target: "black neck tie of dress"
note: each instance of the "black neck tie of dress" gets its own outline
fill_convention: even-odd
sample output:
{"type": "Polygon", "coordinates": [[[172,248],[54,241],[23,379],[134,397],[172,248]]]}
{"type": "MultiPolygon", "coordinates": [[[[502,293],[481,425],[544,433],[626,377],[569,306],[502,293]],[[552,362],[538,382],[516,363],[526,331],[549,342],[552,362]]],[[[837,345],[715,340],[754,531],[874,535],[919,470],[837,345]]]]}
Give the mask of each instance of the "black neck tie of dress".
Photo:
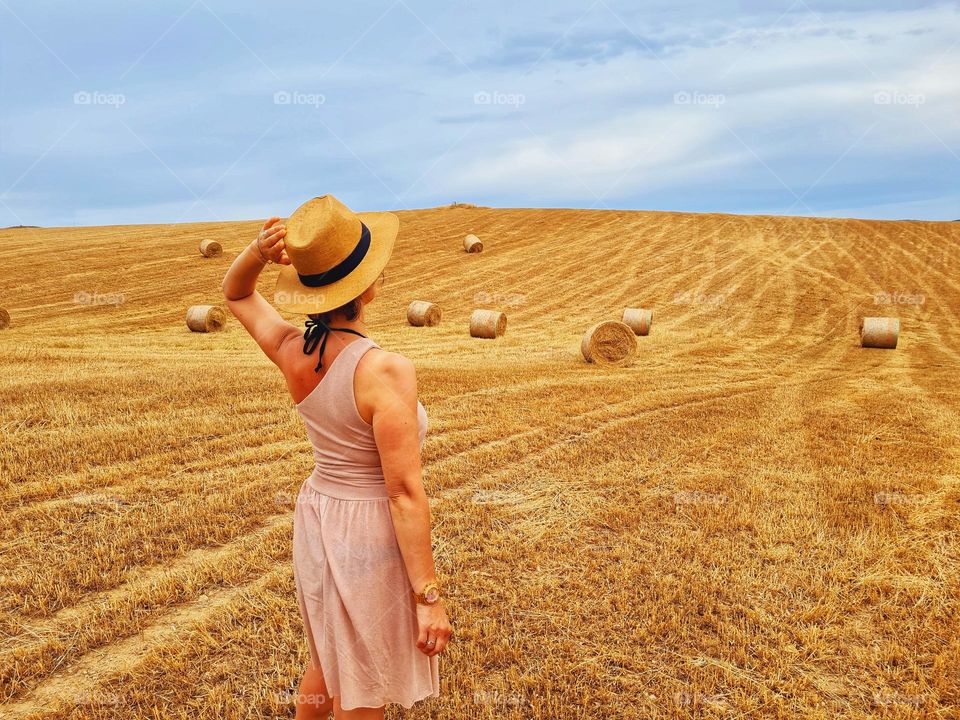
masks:
{"type": "Polygon", "coordinates": [[[319,343],[320,350],[318,356],[318,363],[314,372],[319,372],[322,367],[322,358],[325,347],[330,331],[335,330],[343,331],[352,333],[361,337],[368,337],[361,333],[348,328],[340,328],[328,326],[322,321],[307,320],[304,335],[304,346],[303,350],[304,354],[310,355],[316,349],[319,343]]]}

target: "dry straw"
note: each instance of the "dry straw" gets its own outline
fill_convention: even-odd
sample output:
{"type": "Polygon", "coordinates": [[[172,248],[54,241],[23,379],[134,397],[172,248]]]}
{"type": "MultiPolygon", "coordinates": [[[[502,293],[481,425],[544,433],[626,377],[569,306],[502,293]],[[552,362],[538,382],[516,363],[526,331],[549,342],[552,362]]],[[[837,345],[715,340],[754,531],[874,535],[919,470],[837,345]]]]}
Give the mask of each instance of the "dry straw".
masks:
{"type": "Polygon", "coordinates": [[[622,322],[632,329],[635,335],[642,336],[648,335],[652,324],[652,310],[640,308],[625,308],[622,317],[622,322]]]}
{"type": "Polygon", "coordinates": [[[186,316],[186,322],[189,329],[194,332],[199,332],[203,333],[220,331],[225,327],[226,321],[226,314],[221,308],[209,305],[199,305],[188,308],[186,316]]]}
{"type": "Polygon", "coordinates": [[[9,312],[5,309],[0,308],[0,330],[7,329],[10,325],[10,316],[9,312]]]}
{"type": "Polygon", "coordinates": [[[861,347],[870,348],[896,349],[900,330],[900,322],[899,318],[881,317],[865,317],[860,321],[861,347]]]}
{"type": "Polygon", "coordinates": [[[478,253],[483,251],[483,243],[478,237],[472,234],[468,234],[464,239],[464,248],[467,253],[478,253]]]}
{"type": "Polygon", "coordinates": [[[440,324],[442,311],[438,305],[427,301],[415,300],[410,303],[407,312],[407,318],[410,325],[419,327],[426,326],[435,326],[440,324]]]}
{"type": "Polygon", "coordinates": [[[599,322],[586,331],[581,343],[581,353],[586,361],[605,366],[620,366],[628,364],[637,354],[637,344],[634,332],[629,326],[621,322],[611,320],[599,322]]]}
{"type": "Polygon", "coordinates": [[[470,336],[480,338],[496,338],[504,334],[506,330],[507,319],[505,314],[499,311],[480,309],[473,310],[470,320],[470,336]]]}
{"type": "Polygon", "coordinates": [[[222,247],[219,242],[212,240],[204,240],[200,242],[199,250],[204,257],[210,258],[222,256],[222,247]]]}

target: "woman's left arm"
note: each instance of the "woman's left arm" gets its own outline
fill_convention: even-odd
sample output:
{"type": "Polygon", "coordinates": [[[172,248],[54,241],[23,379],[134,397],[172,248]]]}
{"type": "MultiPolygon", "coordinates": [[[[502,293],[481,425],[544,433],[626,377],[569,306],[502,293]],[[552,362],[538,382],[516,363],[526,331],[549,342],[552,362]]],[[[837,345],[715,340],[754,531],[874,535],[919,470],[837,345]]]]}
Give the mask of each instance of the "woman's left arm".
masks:
{"type": "Polygon", "coordinates": [[[300,337],[300,329],[284,320],[277,310],[256,290],[257,279],[268,261],[284,264],[291,264],[284,248],[285,225],[279,224],[280,217],[272,217],[266,222],[255,240],[248,245],[234,261],[223,280],[222,287],[228,308],[246,329],[270,360],[279,366],[280,351],[286,340],[300,337]]]}

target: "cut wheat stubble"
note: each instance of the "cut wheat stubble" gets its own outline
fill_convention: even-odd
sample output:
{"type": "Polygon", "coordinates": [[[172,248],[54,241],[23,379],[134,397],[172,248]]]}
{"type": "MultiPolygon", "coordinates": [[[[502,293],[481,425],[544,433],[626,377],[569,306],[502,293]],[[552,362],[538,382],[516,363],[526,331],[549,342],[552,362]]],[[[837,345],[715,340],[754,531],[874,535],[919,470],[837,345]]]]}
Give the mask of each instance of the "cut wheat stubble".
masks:
{"type": "Polygon", "coordinates": [[[628,326],[638,336],[648,336],[652,323],[652,310],[643,308],[625,308],[623,311],[622,322],[628,326]]]}
{"type": "Polygon", "coordinates": [[[464,250],[468,253],[478,253],[483,251],[483,243],[478,237],[472,234],[468,234],[464,239],[464,250]]]}
{"type": "Polygon", "coordinates": [[[199,249],[202,256],[208,258],[214,258],[222,255],[222,247],[219,242],[212,240],[204,240],[200,242],[199,249]]]}
{"type": "Polygon", "coordinates": [[[410,303],[407,312],[407,320],[410,325],[419,327],[426,326],[432,327],[440,324],[442,312],[439,306],[433,303],[427,301],[415,300],[410,303]]]}
{"type": "Polygon", "coordinates": [[[637,341],[633,330],[624,323],[612,320],[599,322],[587,330],[581,341],[581,352],[585,360],[601,366],[623,366],[631,363],[637,352],[637,341]]]}
{"type": "Polygon", "coordinates": [[[225,326],[227,318],[225,313],[221,308],[210,305],[199,305],[188,308],[186,315],[186,324],[191,331],[200,333],[215,332],[222,330],[225,326]]]}
{"type": "Polygon", "coordinates": [[[480,309],[473,310],[470,320],[470,337],[487,338],[493,339],[501,336],[506,332],[507,319],[505,314],[499,311],[480,309]]]}
{"type": "Polygon", "coordinates": [[[861,346],[865,348],[896,349],[900,331],[900,322],[899,318],[883,317],[863,317],[860,323],[861,346]]]}

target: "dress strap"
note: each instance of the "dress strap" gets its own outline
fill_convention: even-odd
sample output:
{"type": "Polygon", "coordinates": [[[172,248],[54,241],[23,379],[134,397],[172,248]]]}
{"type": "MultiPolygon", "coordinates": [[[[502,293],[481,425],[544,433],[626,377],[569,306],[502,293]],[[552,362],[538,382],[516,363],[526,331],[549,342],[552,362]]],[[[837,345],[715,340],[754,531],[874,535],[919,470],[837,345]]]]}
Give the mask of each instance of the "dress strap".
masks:
{"type": "Polygon", "coordinates": [[[308,319],[306,322],[306,329],[304,333],[304,346],[303,350],[304,354],[308,355],[312,354],[319,344],[320,348],[318,356],[318,363],[314,372],[319,372],[322,367],[322,358],[325,347],[330,331],[337,330],[351,333],[365,338],[368,337],[359,332],[349,328],[340,328],[329,326],[321,320],[316,320],[308,319]]]}

